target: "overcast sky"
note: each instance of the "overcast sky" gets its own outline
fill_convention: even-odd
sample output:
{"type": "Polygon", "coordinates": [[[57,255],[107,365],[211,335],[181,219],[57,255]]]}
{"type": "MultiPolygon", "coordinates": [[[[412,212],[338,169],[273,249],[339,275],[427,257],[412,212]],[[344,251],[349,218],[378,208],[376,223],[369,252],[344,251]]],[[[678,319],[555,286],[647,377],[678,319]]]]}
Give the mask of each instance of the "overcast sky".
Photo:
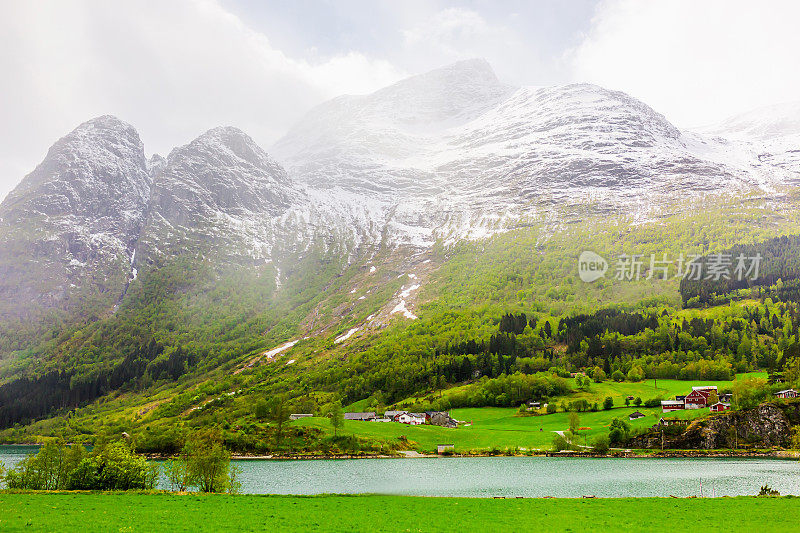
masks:
{"type": "Polygon", "coordinates": [[[254,0],[53,0],[0,0],[0,199],[43,158],[50,145],[82,121],[110,112],[137,127],[149,153],[163,153],[216,125],[238,125],[266,148],[313,105],[342,93],[367,93],[404,77],[469,57],[486,57],[502,80],[517,85],[552,85],[584,80],[627,92],[646,102],[681,127],[707,124],[756,107],[800,99],[800,30],[800,2],[568,0],[450,2],[446,1],[304,0],[263,2],[254,0]]]}

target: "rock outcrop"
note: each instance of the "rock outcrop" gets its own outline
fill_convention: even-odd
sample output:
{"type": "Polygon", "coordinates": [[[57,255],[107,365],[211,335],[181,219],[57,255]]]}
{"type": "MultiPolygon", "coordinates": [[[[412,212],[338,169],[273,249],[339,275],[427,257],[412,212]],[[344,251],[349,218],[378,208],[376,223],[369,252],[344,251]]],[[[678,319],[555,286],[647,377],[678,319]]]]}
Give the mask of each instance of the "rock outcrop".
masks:
{"type": "Polygon", "coordinates": [[[786,404],[764,403],[753,409],[738,411],[731,411],[696,420],[677,435],[674,428],[665,428],[663,435],[660,427],[634,438],[629,447],[651,449],[660,448],[669,449],[709,449],[750,447],[763,448],[788,446],[791,438],[791,426],[800,422],[800,402],[786,404]]]}

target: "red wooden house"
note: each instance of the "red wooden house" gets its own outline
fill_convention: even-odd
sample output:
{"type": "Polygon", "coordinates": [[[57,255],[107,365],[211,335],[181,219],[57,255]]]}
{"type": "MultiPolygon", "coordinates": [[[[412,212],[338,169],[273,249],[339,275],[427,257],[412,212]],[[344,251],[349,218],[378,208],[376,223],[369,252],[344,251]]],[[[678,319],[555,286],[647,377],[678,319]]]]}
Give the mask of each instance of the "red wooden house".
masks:
{"type": "Polygon", "coordinates": [[[707,407],[709,397],[711,393],[711,390],[703,389],[696,389],[686,396],[685,401],[684,399],[686,409],[698,409],[707,407]]]}

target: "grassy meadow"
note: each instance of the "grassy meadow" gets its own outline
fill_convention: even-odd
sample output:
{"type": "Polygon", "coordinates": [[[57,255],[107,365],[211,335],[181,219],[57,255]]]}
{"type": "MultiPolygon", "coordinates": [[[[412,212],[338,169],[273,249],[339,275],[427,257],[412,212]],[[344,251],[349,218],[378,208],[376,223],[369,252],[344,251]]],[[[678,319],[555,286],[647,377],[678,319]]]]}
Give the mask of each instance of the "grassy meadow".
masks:
{"type": "Polygon", "coordinates": [[[793,531],[800,517],[800,506],[795,498],[763,498],[749,497],[702,499],[506,499],[436,498],[393,496],[287,496],[109,493],[52,493],[24,494],[0,493],[0,531],[116,531],[337,531],[578,531],[685,531],[689,519],[694,527],[717,531],[793,531]]]}
{"type": "MultiPolygon", "coordinates": [[[[450,414],[456,419],[465,423],[454,429],[426,425],[412,426],[396,423],[345,421],[340,433],[382,441],[394,441],[402,436],[406,437],[415,449],[422,452],[434,452],[438,444],[454,444],[456,453],[475,452],[493,450],[550,450],[555,432],[569,429],[569,413],[561,411],[548,415],[520,416],[516,408],[473,408],[453,409],[450,414]]],[[[656,423],[663,414],[660,408],[624,407],[626,396],[640,397],[644,400],[656,397],[671,398],[678,394],[687,394],[694,385],[715,385],[720,389],[731,388],[733,381],[710,381],[647,380],[637,383],[607,381],[599,384],[593,383],[588,391],[579,391],[567,397],[555,399],[556,403],[581,399],[602,405],[604,397],[612,397],[615,406],[611,410],[579,413],[581,429],[576,444],[590,444],[594,437],[607,433],[613,418],[624,418],[636,411],[642,412],[646,417],[629,422],[633,429],[649,427],[656,423]]],[[[320,417],[297,420],[294,424],[316,427],[329,432],[333,431],[328,419],[320,417]]],[[[708,415],[709,409],[670,412],[669,417],[692,418],[708,415]]],[[[766,377],[765,373],[738,374],[737,379],[753,376],[766,377]]],[[[348,411],[355,411],[365,406],[349,406],[348,411]]]]}

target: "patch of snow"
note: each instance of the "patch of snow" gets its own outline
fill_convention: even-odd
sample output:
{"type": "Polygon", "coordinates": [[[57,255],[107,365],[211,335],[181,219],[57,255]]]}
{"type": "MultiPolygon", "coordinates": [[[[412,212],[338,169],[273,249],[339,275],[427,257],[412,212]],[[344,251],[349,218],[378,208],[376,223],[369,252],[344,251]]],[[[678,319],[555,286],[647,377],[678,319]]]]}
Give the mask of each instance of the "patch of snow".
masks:
{"type": "Polygon", "coordinates": [[[334,340],[336,344],[340,343],[348,339],[360,329],[357,327],[351,329],[347,332],[334,340]]]}
{"type": "Polygon", "coordinates": [[[412,292],[418,289],[419,289],[420,285],[418,284],[414,284],[405,289],[405,285],[400,293],[400,297],[404,298],[408,297],[411,293],[412,292]]]}
{"type": "Polygon", "coordinates": [[[372,273],[376,271],[376,267],[375,266],[371,266],[369,272],[372,273]]]}
{"type": "Polygon", "coordinates": [[[289,360],[286,364],[287,366],[292,364],[296,362],[296,360],[294,359],[289,360]]]}
{"type": "Polygon", "coordinates": [[[285,351],[294,346],[298,341],[296,340],[294,341],[290,341],[268,351],[263,352],[262,355],[268,359],[273,359],[276,355],[285,351]]]}
{"type": "Polygon", "coordinates": [[[391,314],[402,313],[404,317],[414,320],[418,319],[418,317],[412,313],[406,308],[406,304],[405,300],[401,300],[390,313],[391,314]]]}

